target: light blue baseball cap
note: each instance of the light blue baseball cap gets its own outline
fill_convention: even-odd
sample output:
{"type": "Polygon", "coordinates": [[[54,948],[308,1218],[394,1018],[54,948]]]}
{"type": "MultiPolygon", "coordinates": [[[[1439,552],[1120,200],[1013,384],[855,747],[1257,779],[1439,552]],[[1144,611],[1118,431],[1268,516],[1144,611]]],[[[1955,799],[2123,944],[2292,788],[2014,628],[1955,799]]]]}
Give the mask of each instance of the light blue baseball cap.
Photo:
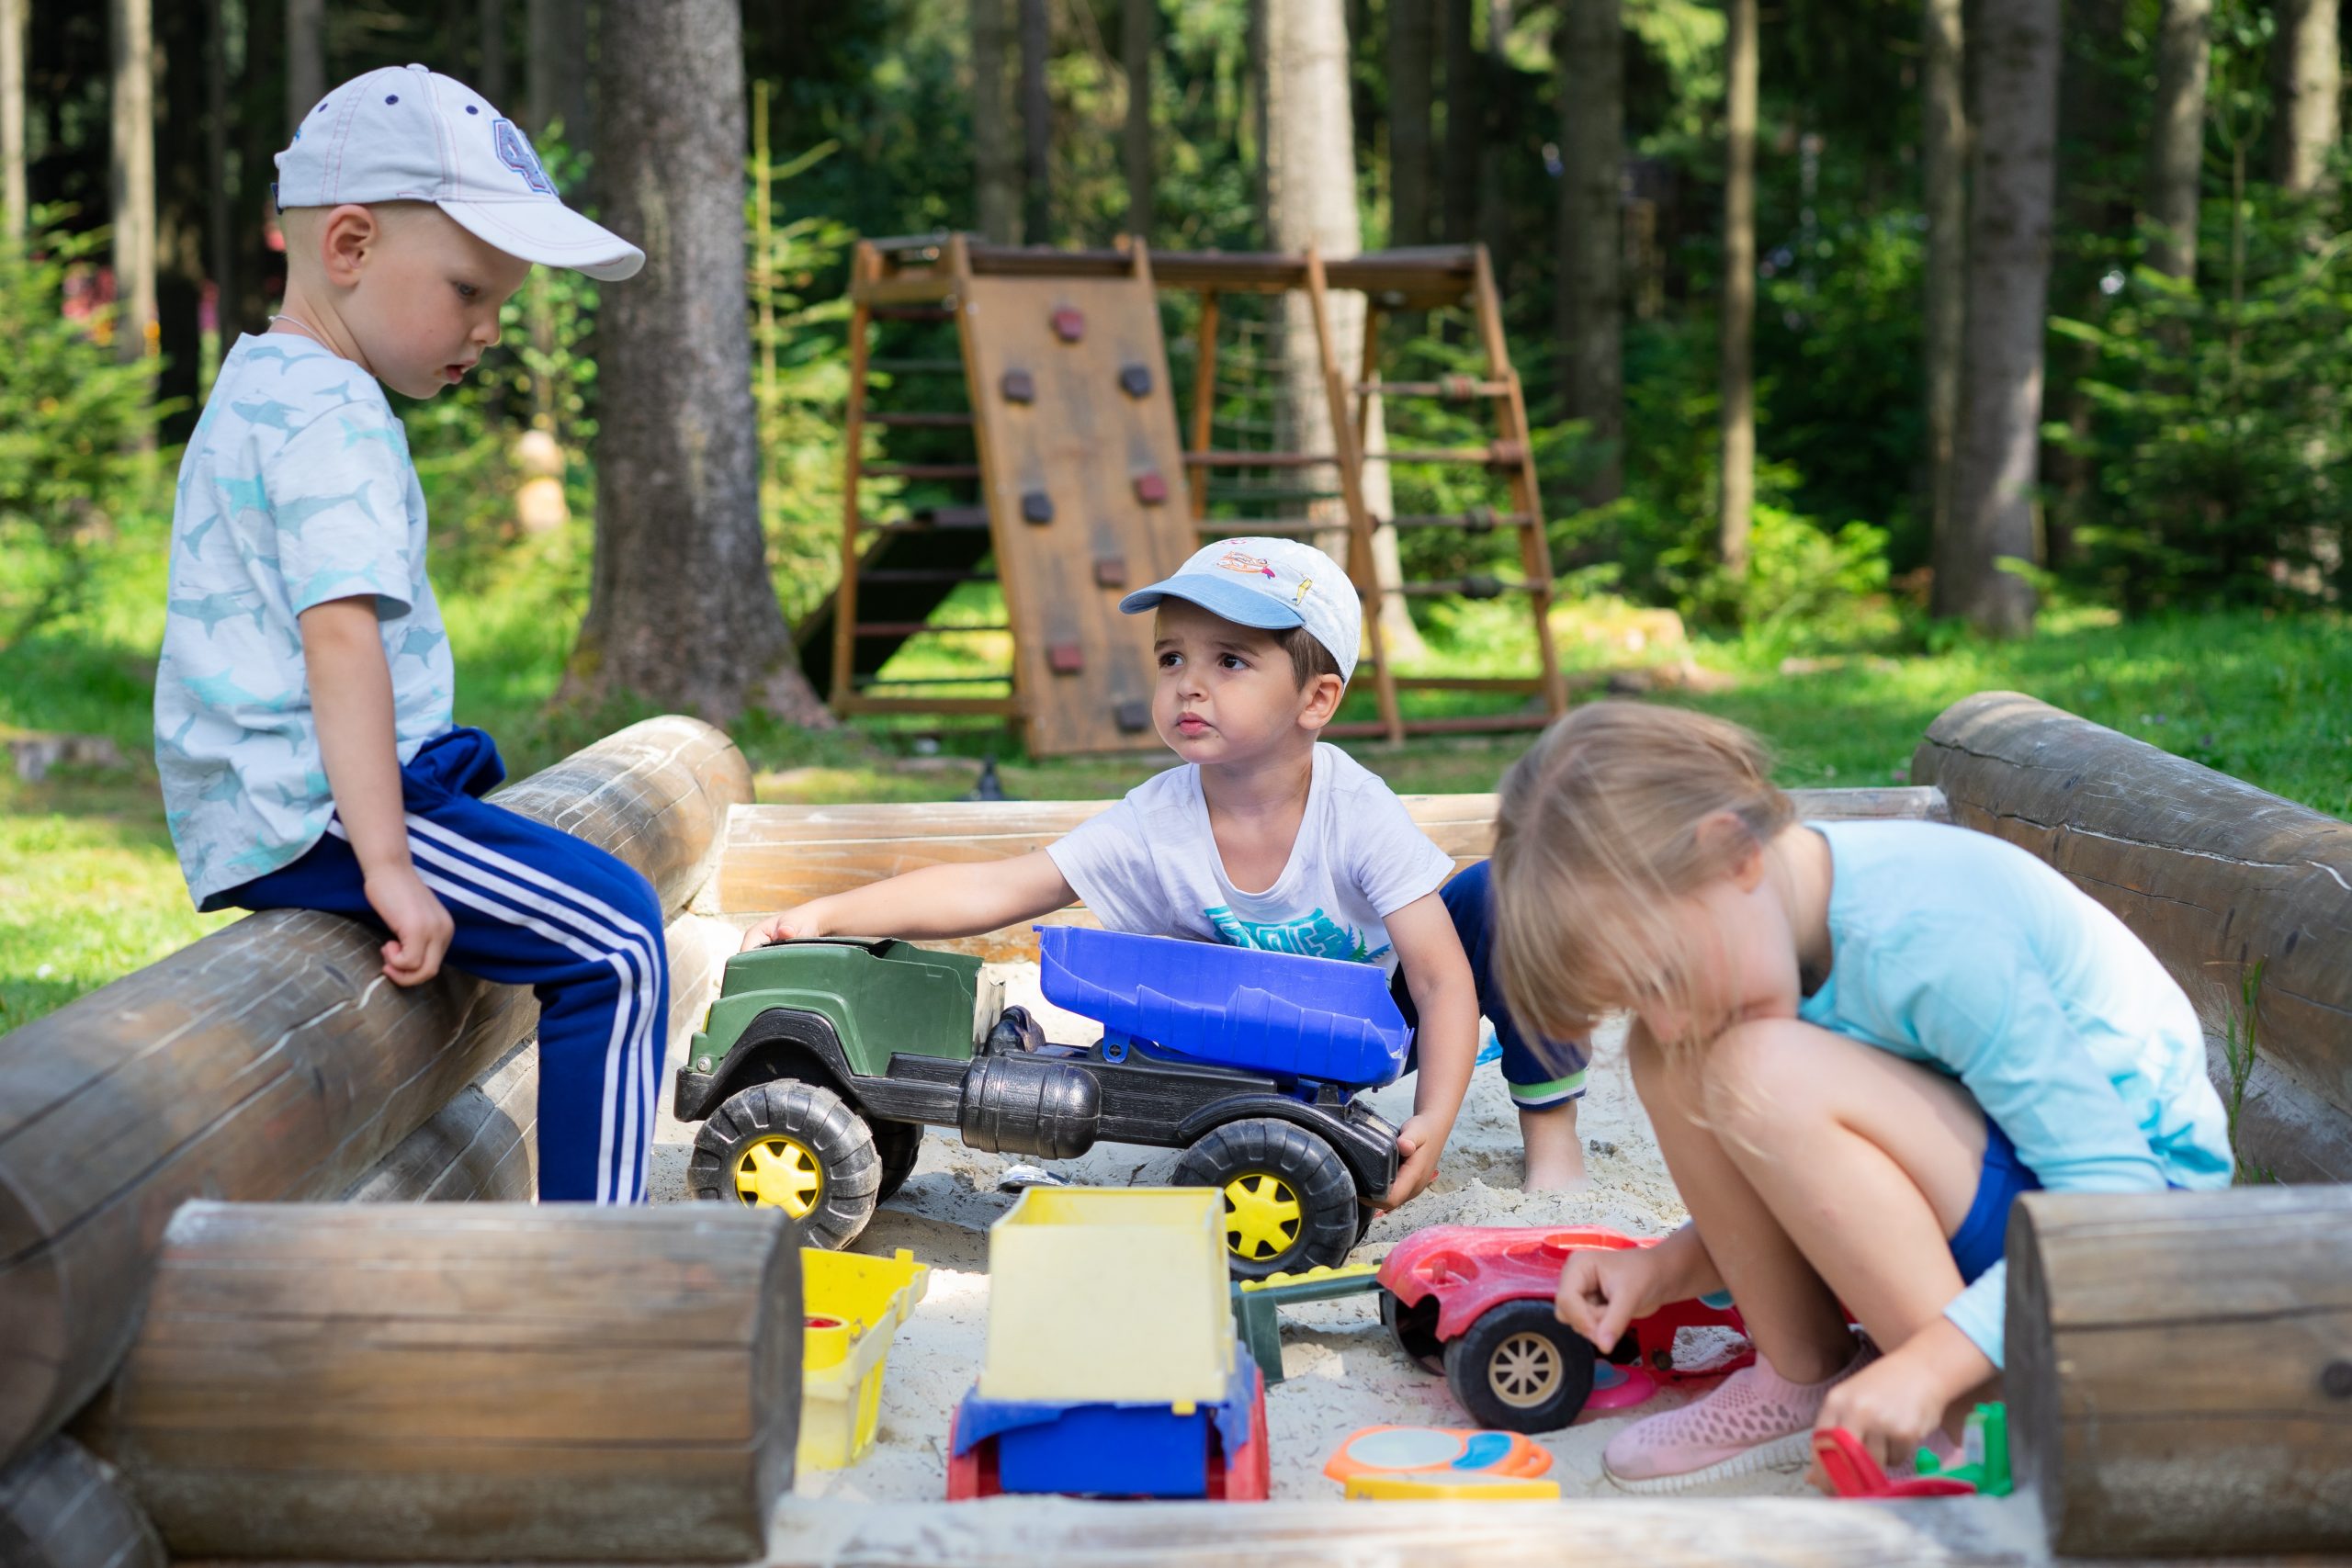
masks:
{"type": "Polygon", "coordinates": [[[1215,542],[1200,548],[1172,576],[1125,596],[1118,606],[1125,614],[1141,614],[1171,597],[1185,600],[1238,625],[1271,631],[1303,626],[1333,656],[1344,682],[1351,678],[1361,642],[1361,609],[1355,589],[1340,565],[1326,553],[1299,540],[1246,536],[1215,542]]]}

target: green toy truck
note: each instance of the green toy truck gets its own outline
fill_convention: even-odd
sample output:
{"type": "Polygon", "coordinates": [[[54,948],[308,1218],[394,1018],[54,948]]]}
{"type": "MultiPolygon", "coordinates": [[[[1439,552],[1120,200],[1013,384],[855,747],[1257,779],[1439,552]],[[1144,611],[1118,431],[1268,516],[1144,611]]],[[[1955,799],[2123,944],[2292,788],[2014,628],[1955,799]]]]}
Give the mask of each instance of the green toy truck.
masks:
{"type": "Polygon", "coordinates": [[[924,1124],[955,1129],[975,1149],[1073,1159],[1101,1139],[1182,1149],[1175,1180],[1223,1189],[1233,1272],[1246,1279],[1343,1262],[1395,1175],[1396,1128],[1355,1098],[1357,1090],[1397,1077],[1409,1036],[1377,967],[1070,928],[1041,931],[1042,974],[1050,1000],[1104,1021],[1103,1040],[1087,1048],[1049,1043],[1023,1008],[1004,1008],[1001,987],[983,983],[979,960],[888,939],[819,939],[753,950],[729,960],[721,989],[675,1078],[673,1107],[681,1122],[699,1122],[688,1182],[696,1198],[779,1206],[800,1222],[808,1245],[841,1247],[911,1174],[924,1124]]]}

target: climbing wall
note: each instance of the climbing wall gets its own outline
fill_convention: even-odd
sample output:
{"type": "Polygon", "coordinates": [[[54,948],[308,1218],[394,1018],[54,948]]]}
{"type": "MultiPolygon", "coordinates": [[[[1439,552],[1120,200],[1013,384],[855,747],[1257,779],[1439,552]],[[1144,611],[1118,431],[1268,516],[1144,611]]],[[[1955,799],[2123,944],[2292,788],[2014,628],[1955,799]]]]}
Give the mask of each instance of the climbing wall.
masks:
{"type": "Polygon", "coordinates": [[[1175,571],[1194,547],[1181,446],[1156,297],[1147,261],[1138,254],[1128,276],[965,276],[960,286],[958,322],[997,570],[1016,641],[1014,677],[1032,755],[1146,749],[1158,745],[1150,725],[1152,616],[1120,615],[1120,597],[1175,571]]]}

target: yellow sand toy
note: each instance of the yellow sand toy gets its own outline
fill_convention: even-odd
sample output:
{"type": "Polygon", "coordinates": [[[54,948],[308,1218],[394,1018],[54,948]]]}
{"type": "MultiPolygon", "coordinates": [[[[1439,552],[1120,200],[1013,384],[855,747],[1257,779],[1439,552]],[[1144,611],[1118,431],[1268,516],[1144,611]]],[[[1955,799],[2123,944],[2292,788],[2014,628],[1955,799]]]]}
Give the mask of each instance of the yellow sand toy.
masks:
{"type": "Polygon", "coordinates": [[[859,1461],[874,1443],[887,1356],[896,1329],[927,1292],[929,1270],[902,1247],[891,1259],[804,1247],[802,1257],[805,1327],[798,1464],[805,1468],[843,1468],[859,1461]]]}

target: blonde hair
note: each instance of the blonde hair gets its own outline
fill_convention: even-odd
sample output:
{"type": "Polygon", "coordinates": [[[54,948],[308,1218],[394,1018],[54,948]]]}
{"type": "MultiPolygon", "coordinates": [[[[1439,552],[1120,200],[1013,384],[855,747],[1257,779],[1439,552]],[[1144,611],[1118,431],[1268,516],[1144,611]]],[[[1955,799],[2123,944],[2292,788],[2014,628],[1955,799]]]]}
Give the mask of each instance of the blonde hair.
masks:
{"type": "Polygon", "coordinates": [[[1768,845],[1794,818],[1789,797],[1770,782],[1769,752],[1757,736],[1736,725],[1682,709],[1608,701],[1580,707],[1553,724],[1504,778],[1491,876],[1497,915],[1496,958],[1511,1016],[1529,1032],[1557,1039],[1581,1038],[1605,1013],[1655,1000],[1677,1007],[1687,1021],[1683,1039],[1658,1043],[1673,1055],[1712,1035],[1695,1004],[1696,976],[1713,955],[1689,951],[1670,914],[1670,902],[1732,873],[1752,849],[1768,845]]]}

